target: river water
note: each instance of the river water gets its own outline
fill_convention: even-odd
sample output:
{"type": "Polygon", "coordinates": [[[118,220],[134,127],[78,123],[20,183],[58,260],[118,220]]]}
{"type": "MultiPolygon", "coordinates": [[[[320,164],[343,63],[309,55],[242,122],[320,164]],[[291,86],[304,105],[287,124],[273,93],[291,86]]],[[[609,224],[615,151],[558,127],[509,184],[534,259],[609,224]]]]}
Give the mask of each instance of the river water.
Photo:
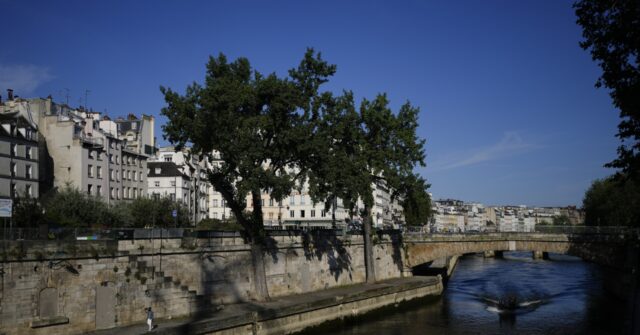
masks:
{"type": "Polygon", "coordinates": [[[530,253],[505,253],[503,259],[485,258],[476,255],[462,257],[442,296],[397,309],[389,309],[355,321],[338,323],[314,332],[326,334],[381,334],[386,335],[453,334],[622,334],[625,315],[624,304],[603,291],[604,269],[596,265],[584,262],[577,258],[552,254],[550,260],[533,260],[530,253]]]}

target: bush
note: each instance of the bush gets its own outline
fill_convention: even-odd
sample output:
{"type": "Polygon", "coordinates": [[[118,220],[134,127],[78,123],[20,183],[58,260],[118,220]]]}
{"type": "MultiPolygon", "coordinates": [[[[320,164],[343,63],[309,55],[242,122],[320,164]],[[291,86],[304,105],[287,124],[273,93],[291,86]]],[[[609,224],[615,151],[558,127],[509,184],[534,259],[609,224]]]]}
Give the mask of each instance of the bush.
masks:
{"type": "Polygon", "coordinates": [[[212,219],[208,218],[202,220],[197,224],[196,229],[201,230],[207,230],[230,231],[238,231],[242,230],[241,224],[238,224],[236,220],[224,220],[224,221],[217,219],[212,219]]]}

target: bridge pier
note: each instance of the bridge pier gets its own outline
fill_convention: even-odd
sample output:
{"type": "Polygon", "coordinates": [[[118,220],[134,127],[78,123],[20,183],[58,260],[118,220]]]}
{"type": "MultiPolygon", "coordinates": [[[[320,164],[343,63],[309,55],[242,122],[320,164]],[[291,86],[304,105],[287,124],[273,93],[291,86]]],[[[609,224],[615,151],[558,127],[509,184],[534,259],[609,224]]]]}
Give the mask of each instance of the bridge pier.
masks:
{"type": "Polygon", "coordinates": [[[548,260],[549,258],[548,252],[537,251],[533,251],[532,253],[533,259],[539,260],[538,259],[548,260]]]}

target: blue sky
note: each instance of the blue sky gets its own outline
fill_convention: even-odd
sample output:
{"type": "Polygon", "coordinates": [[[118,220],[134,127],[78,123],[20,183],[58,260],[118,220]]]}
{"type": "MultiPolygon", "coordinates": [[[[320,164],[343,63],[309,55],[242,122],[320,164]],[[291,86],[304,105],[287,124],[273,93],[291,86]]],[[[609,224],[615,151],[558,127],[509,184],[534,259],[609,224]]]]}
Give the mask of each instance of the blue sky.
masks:
{"type": "Polygon", "coordinates": [[[56,101],[65,101],[68,88],[70,105],[84,105],[85,90],[89,90],[88,106],[114,117],[129,113],[158,115],[164,103],[158,87],[162,85],[181,91],[192,81],[202,81],[208,55],[223,53],[232,58],[246,56],[259,71],[283,74],[300,60],[307,46],[320,51],[327,60],[338,65],[338,72],[326,88],[335,92],[351,88],[360,99],[386,91],[395,108],[407,100],[421,109],[419,134],[427,140],[427,167],[418,169],[429,181],[435,198],[448,197],[493,204],[560,205],[581,204],[584,192],[593,180],[613,173],[601,166],[615,157],[618,112],[612,107],[606,90],[593,88],[601,70],[578,45],[582,35],[569,1],[460,1],[456,2],[398,1],[106,1],[60,1],[0,0],[3,18],[0,22],[0,88],[4,98],[6,87],[13,87],[18,95],[25,97],[52,95],[56,101]]]}

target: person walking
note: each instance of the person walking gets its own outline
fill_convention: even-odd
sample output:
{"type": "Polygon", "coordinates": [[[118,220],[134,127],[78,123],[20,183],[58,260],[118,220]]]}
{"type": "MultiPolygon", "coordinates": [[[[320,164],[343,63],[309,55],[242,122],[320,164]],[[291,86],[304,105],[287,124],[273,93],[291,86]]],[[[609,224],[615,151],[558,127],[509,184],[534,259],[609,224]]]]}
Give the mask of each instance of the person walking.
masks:
{"type": "Polygon", "coordinates": [[[151,307],[146,308],[147,316],[148,331],[152,331],[153,329],[153,321],[154,315],[152,310],[151,307]]]}

